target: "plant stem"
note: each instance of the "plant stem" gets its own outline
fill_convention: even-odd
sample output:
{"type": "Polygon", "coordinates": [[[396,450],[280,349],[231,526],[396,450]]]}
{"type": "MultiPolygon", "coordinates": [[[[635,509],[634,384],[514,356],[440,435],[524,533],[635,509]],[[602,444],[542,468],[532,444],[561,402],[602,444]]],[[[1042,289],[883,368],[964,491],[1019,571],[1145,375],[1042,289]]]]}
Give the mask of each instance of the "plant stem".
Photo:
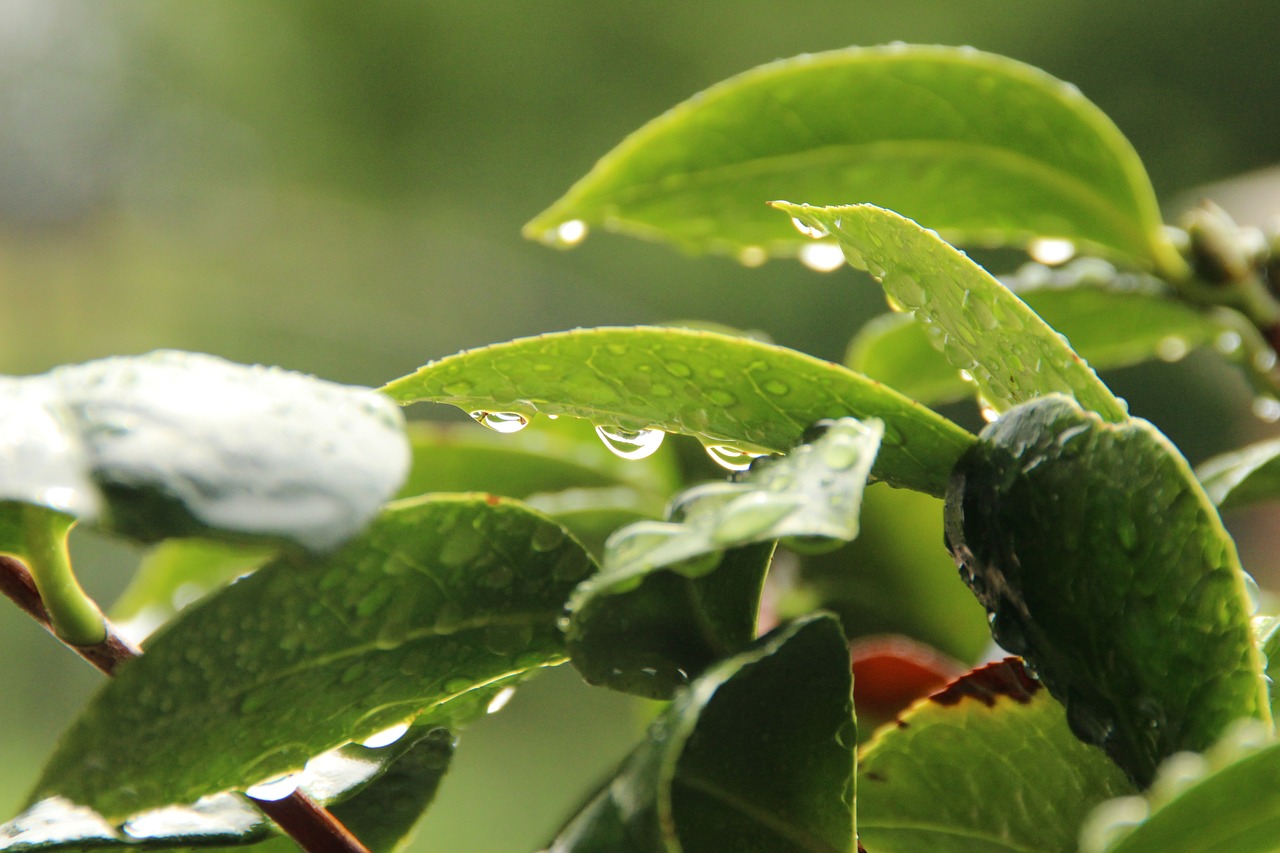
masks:
{"type": "MultiPolygon", "coordinates": [[[[43,627],[96,668],[108,676],[114,675],[119,665],[143,654],[140,650],[115,630],[113,625],[99,614],[104,628],[104,639],[94,644],[71,644],[57,632],[31,573],[17,560],[0,555],[0,591],[43,627]]],[[[300,791],[294,791],[290,796],[273,801],[248,798],[307,853],[369,853],[368,849],[330,812],[300,791]]]]}
{"type": "Polygon", "coordinates": [[[106,638],[105,619],[95,603],[80,586],[71,568],[67,547],[67,536],[76,519],[42,507],[28,506],[24,509],[23,518],[26,553],[25,557],[56,636],[70,646],[89,646],[101,644],[106,638]]]}

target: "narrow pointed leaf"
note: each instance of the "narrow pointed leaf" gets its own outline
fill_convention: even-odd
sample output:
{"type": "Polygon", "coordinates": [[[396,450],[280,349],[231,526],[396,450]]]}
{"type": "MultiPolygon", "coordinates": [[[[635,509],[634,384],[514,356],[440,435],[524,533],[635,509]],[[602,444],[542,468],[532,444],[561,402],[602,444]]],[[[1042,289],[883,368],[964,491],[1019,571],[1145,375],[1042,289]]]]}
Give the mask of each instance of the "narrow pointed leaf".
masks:
{"type": "Polygon", "coordinates": [[[719,663],[681,692],[651,728],[648,739],[624,762],[617,775],[563,829],[549,847],[549,853],[721,853],[852,853],[854,832],[852,804],[854,731],[848,649],[835,619],[817,615],[781,627],[738,654],[719,663]]]}
{"type": "Polygon", "coordinates": [[[858,775],[859,838],[868,850],[902,853],[1075,853],[1080,823],[1096,803],[1135,791],[1122,772],[1100,751],[1077,740],[1068,728],[1063,710],[1015,658],[976,669],[911,707],[896,724],[882,729],[860,752],[858,775]]]}
{"type": "Polygon", "coordinates": [[[513,502],[487,496],[443,496],[392,505],[363,536],[327,558],[288,555],[185,611],[151,642],[146,655],[131,663],[95,697],[65,736],[37,786],[32,802],[60,796],[117,821],[143,810],[246,786],[299,769],[314,755],[416,716],[421,724],[446,725],[482,711],[492,692],[535,669],[564,661],[561,635],[554,623],[570,590],[590,569],[589,557],[552,522],[513,502]]]}
{"type": "Polygon", "coordinates": [[[920,225],[893,212],[869,205],[822,208],[779,202],[773,206],[810,226],[835,235],[851,262],[868,270],[880,281],[890,299],[921,321],[934,344],[955,368],[969,371],[982,395],[998,412],[1047,393],[1060,392],[1073,396],[1086,408],[1099,413],[1108,421],[1122,421],[1127,415],[1125,408],[1065,340],[1007,288],[969,258],[920,225]]]}
{"type": "Polygon", "coordinates": [[[1272,439],[1211,458],[1200,465],[1196,472],[1206,492],[1213,503],[1223,509],[1228,509],[1272,501],[1280,498],[1280,439],[1272,439]]]}
{"type": "Polygon", "coordinates": [[[806,427],[819,419],[833,417],[879,418],[885,422],[885,440],[873,473],[880,480],[940,496],[945,489],[945,474],[973,440],[967,432],[920,405],[849,370],[788,349],[741,338],[676,328],[633,327],[580,330],[521,339],[465,352],[430,363],[413,374],[391,382],[382,390],[401,403],[428,401],[452,404],[465,410],[509,411],[529,416],[538,413],[586,418],[597,424],[632,430],[651,428],[696,436],[711,444],[727,444],[781,453],[797,443],[806,427]]]}
{"type": "Polygon", "coordinates": [[[1112,426],[1057,394],[1015,409],[984,429],[978,444],[957,466],[946,504],[946,538],[974,592],[991,614],[993,635],[1007,649],[1032,662],[1050,692],[1065,705],[1071,727],[1082,740],[1101,746],[1141,786],[1150,782],[1157,763],[1177,751],[1206,749],[1234,719],[1248,715],[1269,721],[1268,696],[1259,653],[1249,625],[1252,610],[1234,544],[1181,455],[1152,425],[1140,419],[1112,426]]]}
{"type": "Polygon", "coordinates": [[[1020,245],[1037,235],[1070,239],[1147,266],[1178,272],[1184,265],[1164,236],[1153,190],[1136,153],[1114,124],[1075,89],[1030,66],[967,48],[895,45],[807,55],[762,66],[708,89],[634,132],[558,201],[526,226],[525,235],[565,244],[581,237],[580,223],[669,242],[690,250],[735,253],[757,246],[773,254],[796,254],[803,242],[781,222],[769,222],[760,204],[772,198],[798,198],[826,204],[870,202],[932,224],[955,241],[1020,245]]]}

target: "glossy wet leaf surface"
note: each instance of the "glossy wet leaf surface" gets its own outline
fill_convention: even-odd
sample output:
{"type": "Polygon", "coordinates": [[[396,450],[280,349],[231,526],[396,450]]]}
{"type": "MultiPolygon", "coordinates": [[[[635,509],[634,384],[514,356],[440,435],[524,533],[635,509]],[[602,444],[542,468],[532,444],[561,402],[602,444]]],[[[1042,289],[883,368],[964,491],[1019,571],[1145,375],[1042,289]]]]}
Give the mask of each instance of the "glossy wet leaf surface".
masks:
{"type": "Polygon", "coordinates": [[[852,853],[854,828],[852,808],[854,731],[848,649],[835,619],[818,615],[783,626],[736,655],[717,664],[679,694],[651,728],[647,739],[549,845],[549,853],[650,853],[664,851],[687,853],[852,853]]]}
{"type": "Polygon", "coordinates": [[[981,667],[912,706],[900,719],[902,724],[885,726],[860,752],[858,775],[859,838],[869,852],[890,853],[1075,853],[1080,822],[1099,801],[1134,792],[1126,777],[1101,751],[1082,743],[1069,731],[1062,706],[1048,695],[1015,658],[981,667]]]}
{"type": "Polygon", "coordinates": [[[886,433],[873,476],[896,485],[942,495],[946,473],[972,441],[972,435],[922,406],[851,371],[792,350],[737,337],[677,328],[620,327],[582,330],[531,337],[460,353],[428,364],[415,373],[389,383],[383,390],[401,403],[428,401],[451,404],[465,410],[509,411],[522,414],[567,415],[629,430],[652,428],[700,437],[704,442],[782,453],[797,443],[808,426],[821,418],[846,416],[883,419],[886,433]]]}
{"type": "MultiPolygon", "coordinates": [[[[1181,302],[1151,292],[1106,290],[1096,287],[1045,287],[1015,292],[1048,326],[1066,336],[1074,350],[1097,370],[1121,367],[1157,359],[1174,360],[1197,348],[1211,344],[1234,333],[1209,316],[1181,302]]],[[[888,314],[867,323],[851,343],[845,364],[923,403],[941,403],[972,396],[976,389],[932,344],[926,330],[906,314],[888,314]]]]}
{"type": "Polygon", "coordinates": [[[869,271],[881,283],[888,297],[905,311],[915,313],[934,345],[957,370],[968,370],[982,395],[997,412],[1054,391],[1068,394],[1109,421],[1122,421],[1128,412],[1070,345],[1013,293],[973,261],[921,225],[894,212],[869,205],[817,208],[780,202],[773,207],[837,238],[851,262],[869,271]]]}
{"type": "Polygon", "coordinates": [[[1181,456],[1155,428],[1141,419],[1110,426],[1060,395],[1021,406],[986,428],[956,470],[946,504],[946,541],[991,617],[996,641],[1033,664],[1051,693],[1066,705],[1070,726],[1084,741],[1099,745],[1139,784],[1148,784],[1160,760],[1180,750],[1202,750],[1219,737],[1230,722],[1246,715],[1269,720],[1267,691],[1258,652],[1250,628],[1251,605],[1233,542],[1181,456]]]}
{"type": "Polygon", "coordinates": [[[92,701],[65,736],[35,790],[33,802],[57,795],[92,807],[114,821],[159,805],[191,802],[209,793],[248,786],[301,768],[312,756],[417,716],[419,723],[445,725],[481,713],[494,692],[534,669],[564,661],[562,638],[554,623],[572,587],[592,569],[588,556],[561,528],[512,501],[486,496],[450,496],[397,503],[384,512],[364,536],[327,558],[284,557],[186,611],[150,642],[146,655],[128,665],[92,701]]]}
{"type": "Polygon", "coordinates": [[[958,242],[1021,244],[1034,237],[1057,237],[1092,245],[1136,263],[1178,271],[1183,265],[1164,237],[1153,190],[1136,153],[1112,122],[1074,88],[1026,65],[967,48],[893,45],[801,56],[761,66],[702,92],[636,131],[605,157],[562,198],[526,226],[526,235],[564,246],[580,240],[586,225],[670,242],[689,250],[740,254],[751,251],[794,255],[804,241],[783,222],[770,222],[762,203],[781,197],[823,205],[868,201],[930,224],[958,242]]]}
{"type": "Polygon", "coordinates": [[[1280,498],[1280,439],[1271,439],[1211,458],[1200,465],[1196,472],[1210,499],[1223,510],[1272,501],[1280,498]]]}
{"type": "Polygon", "coordinates": [[[409,465],[401,415],[386,398],[368,389],[343,386],[279,369],[237,365],[208,355],[161,351],[146,355],[110,358],[56,369],[40,376],[0,379],[4,414],[0,429],[0,498],[58,510],[145,542],[178,536],[264,537],[295,542],[313,551],[331,549],[359,531],[400,485],[409,465]]]}

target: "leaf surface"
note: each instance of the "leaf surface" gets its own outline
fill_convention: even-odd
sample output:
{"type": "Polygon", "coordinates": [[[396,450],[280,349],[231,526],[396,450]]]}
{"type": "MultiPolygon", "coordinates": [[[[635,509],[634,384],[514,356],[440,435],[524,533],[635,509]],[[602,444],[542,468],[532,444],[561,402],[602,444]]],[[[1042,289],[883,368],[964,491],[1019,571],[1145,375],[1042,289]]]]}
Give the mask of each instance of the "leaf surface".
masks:
{"type": "Polygon", "coordinates": [[[1075,397],[1083,407],[1099,413],[1108,421],[1121,421],[1128,415],[1124,407],[1064,339],[1011,291],[965,255],[922,226],[894,212],[870,205],[818,208],[777,201],[773,206],[810,226],[835,235],[851,262],[870,271],[881,283],[890,299],[919,319],[934,344],[955,368],[969,371],[980,393],[997,412],[1049,393],[1060,392],[1075,397]]]}
{"type": "Polygon", "coordinates": [[[1178,451],[1150,424],[1140,419],[1112,426],[1057,394],[1017,408],[987,427],[957,468],[946,502],[946,540],[977,597],[991,614],[993,635],[1002,646],[1033,664],[1051,693],[1065,705],[1072,730],[1084,741],[1101,746],[1140,785],[1149,784],[1158,762],[1177,751],[1206,749],[1239,716],[1269,717],[1267,692],[1258,651],[1250,629],[1251,604],[1233,542],[1178,451]]]}
{"type": "Polygon", "coordinates": [[[401,403],[428,401],[452,404],[467,411],[509,411],[521,414],[568,415],[627,430],[654,429],[697,436],[707,444],[724,444],[782,453],[797,443],[806,427],[820,419],[846,416],[883,419],[886,433],[873,475],[894,485],[921,490],[939,496],[945,489],[945,474],[973,440],[967,432],[920,405],[849,370],[791,350],[738,337],[676,328],[623,327],[579,330],[522,339],[468,351],[430,363],[413,374],[391,382],[382,390],[401,403]]]}
{"type": "Polygon", "coordinates": [[[564,661],[563,643],[555,621],[571,589],[592,568],[588,556],[560,527],[515,502],[487,496],[443,496],[395,504],[383,513],[365,535],[326,558],[287,555],[183,612],[150,642],[147,654],[130,664],[93,699],[62,740],[36,788],[33,802],[56,796],[90,807],[113,821],[140,811],[254,784],[302,768],[314,755],[416,717],[420,724],[448,725],[480,712],[495,691],[535,669],[564,661]]]}
{"type": "Polygon", "coordinates": [[[1135,790],[1120,770],[1100,751],[1078,741],[1067,726],[1063,709],[1014,657],[976,669],[905,711],[898,725],[885,726],[860,752],[858,776],[859,837],[868,850],[893,853],[1075,853],[1079,825],[1094,804],[1135,790]]]}
{"type": "Polygon", "coordinates": [[[761,205],[771,198],[794,198],[825,204],[871,202],[935,226],[956,242],[1020,245],[1037,236],[1069,239],[1145,265],[1177,272],[1185,266],[1163,233],[1153,189],[1134,150],[1113,123],[1075,89],[1030,66],[967,48],[891,45],[800,56],[759,67],[708,89],[650,122],[601,159],[567,194],[526,226],[525,235],[563,243],[582,238],[582,224],[669,242],[692,251],[797,253],[804,242],[782,222],[770,222],[761,205]]]}
{"type": "Polygon", "coordinates": [[[1196,473],[1211,501],[1222,509],[1236,508],[1280,499],[1280,439],[1271,439],[1211,458],[1198,467],[1196,473]]]}
{"type": "Polygon", "coordinates": [[[783,626],[734,656],[715,665],[678,695],[651,728],[646,741],[625,761],[615,777],[566,825],[549,847],[549,853],[652,853],[658,851],[689,853],[852,853],[854,831],[852,805],[854,731],[848,649],[835,619],[817,615],[783,626]]]}

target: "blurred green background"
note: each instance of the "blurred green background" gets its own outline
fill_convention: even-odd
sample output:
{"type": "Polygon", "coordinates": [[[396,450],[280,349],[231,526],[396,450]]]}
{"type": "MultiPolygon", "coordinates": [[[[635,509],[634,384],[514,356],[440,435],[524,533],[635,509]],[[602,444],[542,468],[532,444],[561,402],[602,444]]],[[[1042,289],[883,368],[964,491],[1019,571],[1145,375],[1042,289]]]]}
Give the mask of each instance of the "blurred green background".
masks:
{"type": "MultiPolygon", "coordinates": [[[[568,254],[521,241],[518,229],[632,129],[703,87],[760,63],[798,53],[895,40],[973,45],[1030,62],[1077,84],[1117,122],[1143,156],[1163,200],[1193,199],[1199,186],[1280,162],[1280,72],[1275,45],[1280,6],[1269,3],[901,0],[897,3],[739,0],[615,4],[570,0],[518,3],[260,0],[166,3],[155,0],[0,0],[0,372],[18,374],[105,355],[171,347],[213,352],[238,361],[278,364],[337,380],[376,385],[460,348],[575,326],[702,318],[766,331],[782,344],[837,359],[851,333],[884,305],[876,286],[848,269],[827,276],[781,261],[753,269],[598,233],[568,254]]],[[[641,729],[635,703],[586,688],[567,670],[525,686],[508,709],[467,731],[441,798],[418,832],[417,850],[511,853],[536,849],[641,729]]],[[[0,707],[0,811],[12,814],[59,732],[98,679],[13,610],[0,609],[4,691],[0,707]]],[[[1193,355],[1180,363],[1125,371],[1108,377],[1137,413],[1154,419],[1196,460],[1265,432],[1249,418],[1245,385],[1210,355],[1193,355]]],[[[108,600],[120,587],[135,555],[120,546],[92,542],[80,569],[93,590],[108,600]]],[[[1276,516],[1259,511],[1236,519],[1248,568],[1268,578],[1276,563],[1265,535],[1276,516]]],[[[1231,188],[1263,211],[1279,210],[1253,183],[1231,188]]]]}

